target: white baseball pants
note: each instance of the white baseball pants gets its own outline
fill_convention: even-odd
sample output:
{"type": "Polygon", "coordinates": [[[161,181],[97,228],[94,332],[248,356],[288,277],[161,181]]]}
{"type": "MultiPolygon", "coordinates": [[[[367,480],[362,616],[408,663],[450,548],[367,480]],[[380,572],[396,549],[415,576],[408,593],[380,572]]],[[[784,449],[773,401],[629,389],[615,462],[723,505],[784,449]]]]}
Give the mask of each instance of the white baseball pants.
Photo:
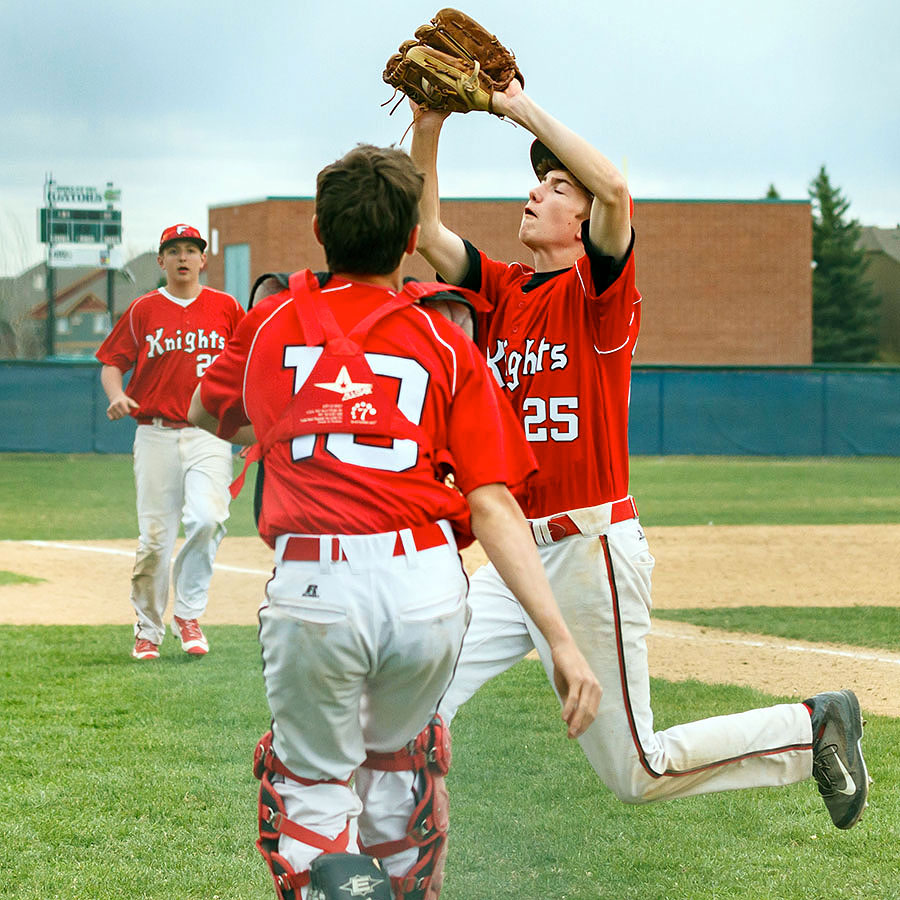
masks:
{"type": "MultiPolygon", "coordinates": [[[[646,637],[650,629],[652,556],[637,517],[613,524],[598,523],[590,513],[601,507],[570,512],[571,518],[592,523],[581,533],[538,548],[563,616],[604,690],[596,720],[579,740],[585,754],[602,781],[624,802],[636,803],[736,788],[785,785],[812,775],[812,733],[810,713],[802,703],[784,704],[685,724],[654,732],[649,683],[646,637]]],[[[548,647],[492,565],[485,566],[472,577],[469,596],[472,618],[454,678],[439,710],[447,721],[480,686],[537,648],[552,686],[552,663],[548,647]]],[[[539,543],[550,538],[539,522],[532,523],[539,543]]]]}
{"type": "Polygon", "coordinates": [[[196,427],[174,429],[156,425],[138,425],[134,445],[134,466],[140,536],[132,576],[131,602],[138,616],[134,635],[160,645],[165,635],[164,618],[169,596],[170,566],[180,523],[184,526],[185,541],[171,567],[171,579],[174,586],[174,614],[182,618],[199,618],[206,610],[214,557],[226,530],[224,524],[229,514],[229,486],[233,476],[232,450],[230,444],[196,427]]]}
{"type": "MultiPolygon", "coordinates": [[[[276,539],[275,570],[259,613],[264,679],[273,721],[274,749],[281,762],[296,775],[319,782],[308,786],[277,775],[273,782],[285,803],[288,818],[329,839],[336,839],[355,819],[362,844],[370,845],[403,837],[413,810],[412,772],[384,772],[360,769],[351,785],[332,782],[350,779],[370,752],[396,752],[417,736],[431,719],[450,680],[468,620],[467,579],[448,523],[441,523],[448,543],[418,551],[408,530],[375,535],[322,536],[322,557],[316,561],[289,561],[282,558],[288,535],[276,539]],[[346,560],[333,561],[332,540],[336,539],[346,560]],[[403,554],[394,556],[396,540],[405,533],[403,554]]],[[[298,872],[305,870],[321,850],[281,834],[278,850],[298,872]]],[[[417,857],[416,848],[385,859],[389,874],[404,875],[417,857]]],[[[355,828],[351,827],[348,852],[355,852],[355,828]]]]}

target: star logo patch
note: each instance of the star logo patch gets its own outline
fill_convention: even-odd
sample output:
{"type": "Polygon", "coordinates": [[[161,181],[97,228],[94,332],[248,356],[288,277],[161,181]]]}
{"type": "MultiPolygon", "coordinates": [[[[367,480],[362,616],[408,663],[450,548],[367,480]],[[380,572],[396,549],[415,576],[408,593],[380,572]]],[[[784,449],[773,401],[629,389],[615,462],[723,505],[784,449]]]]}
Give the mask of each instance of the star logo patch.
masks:
{"type": "Polygon", "coordinates": [[[366,395],[372,393],[373,387],[371,383],[354,383],[349,374],[346,366],[342,366],[334,382],[328,383],[316,383],[316,387],[326,390],[341,394],[341,399],[345,401],[366,395]]]}

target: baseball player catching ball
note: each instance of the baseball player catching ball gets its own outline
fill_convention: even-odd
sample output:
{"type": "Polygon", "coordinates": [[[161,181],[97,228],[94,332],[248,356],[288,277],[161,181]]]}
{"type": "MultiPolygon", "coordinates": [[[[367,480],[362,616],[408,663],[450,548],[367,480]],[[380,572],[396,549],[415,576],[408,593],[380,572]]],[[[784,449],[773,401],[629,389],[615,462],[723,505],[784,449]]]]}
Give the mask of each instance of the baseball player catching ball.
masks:
{"type": "Polygon", "coordinates": [[[258,746],[255,771],[260,781],[258,847],[270,867],[279,899],[367,896],[377,900],[434,900],[440,891],[447,830],[446,772],[450,762],[449,734],[435,713],[455,665],[468,618],[467,581],[457,549],[476,535],[543,637],[571,738],[589,726],[599,701],[599,686],[554,603],[527,523],[507,486],[519,485],[535,467],[530,448],[474,344],[444,316],[414,303],[424,286],[402,285],[402,263],[415,250],[422,177],[404,152],[361,145],[322,171],[317,179],[315,233],[324,246],[330,274],[294,273],[286,289],[256,303],[194,393],[189,419],[233,441],[254,444],[264,470],[258,529],[275,554],[275,569],[259,614],[264,676],[273,725],[258,746]],[[451,465],[458,491],[443,478],[451,465]]]}
{"type": "Polygon", "coordinates": [[[112,421],[131,415],[138,421],[134,443],[134,466],[140,536],[132,578],[131,600],[137,615],[132,656],[140,660],[156,659],[165,633],[164,617],[169,598],[170,564],[180,521],[184,525],[185,541],[174,561],[171,578],[174,585],[174,612],[172,630],[187,653],[198,656],[208,652],[208,643],[198,621],[206,609],[214,557],[225,531],[233,466],[230,444],[191,425],[186,419],[190,399],[202,374],[223,348],[245,313],[233,296],[200,285],[200,274],[206,263],[206,243],[197,229],[181,223],[166,228],[160,237],[158,262],[166,277],[166,285],[135,299],[96,352],[101,364],[101,382],[109,401],[107,415],[112,421]],[[133,370],[127,389],[123,388],[123,374],[133,370]]]}
{"type": "MultiPolygon", "coordinates": [[[[522,503],[557,601],[574,636],[604,688],[598,716],[579,742],[601,780],[624,802],[637,803],[734,788],[789,784],[814,775],[835,826],[847,829],[857,822],[866,804],[869,780],[861,750],[862,723],[858,701],[851,691],[821,693],[804,702],[777,705],[654,731],[645,640],[650,628],[652,557],[629,490],[628,425],[630,370],[641,318],[641,297],[635,286],[635,238],[631,223],[632,204],[625,180],[607,158],[536,104],[516,79],[491,97],[490,110],[521,125],[535,137],[530,157],[539,181],[529,192],[519,227],[519,239],[530,250],[534,265],[496,262],[441,224],[436,164],[439,136],[447,112],[415,106],[411,156],[427,177],[422,203],[419,251],[447,282],[482,292],[493,305],[479,338],[492,372],[515,411],[539,463],[539,473],[527,483],[522,503]]],[[[449,720],[478,687],[522,658],[534,645],[548,666],[546,647],[499,571],[489,564],[473,576],[469,596],[473,614],[457,670],[439,711],[449,720]]]]}

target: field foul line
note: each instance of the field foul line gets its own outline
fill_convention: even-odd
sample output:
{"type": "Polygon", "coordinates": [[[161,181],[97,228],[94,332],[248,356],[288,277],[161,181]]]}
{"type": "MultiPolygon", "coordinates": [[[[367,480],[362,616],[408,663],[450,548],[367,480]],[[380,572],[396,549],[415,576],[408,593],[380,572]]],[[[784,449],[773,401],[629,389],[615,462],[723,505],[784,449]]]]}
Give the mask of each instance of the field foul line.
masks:
{"type": "Polygon", "coordinates": [[[687,635],[668,632],[653,628],[650,633],[650,637],[689,641],[701,641],[755,648],[769,649],[800,653],[839,657],[860,661],[900,665],[900,658],[888,658],[874,654],[815,647],[809,647],[760,641],[712,637],[707,633],[700,635],[687,635]]]}
{"type": "MultiPolygon", "coordinates": [[[[134,558],[134,551],[127,551],[118,549],[42,541],[38,540],[16,542],[32,546],[89,552],[128,557],[134,558]]],[[[261,570],[238,567],[219,563],[213,563],[213,569],[241,574],[262,575],[272,575],[272,570],[261,570]]]]}
{"type": "MultiPolygon", "coordinates": [[[[845,658],[860,661],[900,665],[900,658],[886,658],[875,654],[791,645],[760,641],[711,637],[707,632],[701,636],[677,634],[653,628],[649,637],[688,641],[703,641],[740,646],[751,648],[774,649],[802,654],[810,654],[845,658]]],[[[108,548],[32,540],[17,542],[36,547],[43,547],[134,557],[134,552],[108,548]]],[[[213,568],[218,570],[244,574],[271,575],[271,570],[261,570],[236,567],[214,562],[213,568]]]]}

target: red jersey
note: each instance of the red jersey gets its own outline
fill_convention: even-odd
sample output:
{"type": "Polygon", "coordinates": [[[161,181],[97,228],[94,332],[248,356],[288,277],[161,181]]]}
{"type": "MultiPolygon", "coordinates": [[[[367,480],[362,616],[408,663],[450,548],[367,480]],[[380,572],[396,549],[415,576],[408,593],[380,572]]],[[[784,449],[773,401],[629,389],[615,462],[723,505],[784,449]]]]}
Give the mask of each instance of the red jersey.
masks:
{"type": "MultiPolygon", "coordinates": [[[[381,388],[413,426],[418,426],[436,451],[449,451],[459,492],[438,479],[431,464],[415,441],[334,432],[305,434],[275,443],[265,459],[262,501],[258,525],[262,537],[272,546],[277,534],[377,533],[449,519],[465,542],[469,530],[468,508],[462,495],[481,485],[501,482],[515,488],[535,469],[534,457],[477,350],[460,329],[435,312],[411,304],[378,321],[360,341],[366,361],[381,388]]],[[[251,422],[258,438],[267,435],[311,374],[324,348],[307,345],[289,290],[266,298],[250,311],[223,353],[202,378],[200,398],[205,409],[220,420],[219,435],[227,439],[240,427],[251,422]]],[[[320,292],[344,333],[398,293],[388,289],[332,277],[320,292]]],[[[332,392],[336,402],[359,402],[364,387],[336,379],[334,384],[315,386],[332,392]]]]}
{"type": "Polygon", "coordinates": [[[640,324],[641,296],[636,288],[633,242],[621,266],[592,249],[584,223],[583,238],[587,252],[570,269],[536,274],[531,267],[494,261],[467,243],[471,266],[462,286],[481,292],[495,307],[482,326],[480,342],[491,370],[519,418],[540,466],[537,474],[529,480],[519,498],[526,516],[534,518],[620,499],[628,494],[628,420],[631,366],[640,324]]]}
{"type": "Polygon", "coordinates": [[[205,370],[222,350],[245,314],[237,300],[229,294],[204,286],[196,297],[189,301],[173,297],[162,287],[134,300],[97,351],[96,357],[103,364],[117,367],[123,373],[135,369],[125,392],[140,405],[132,414],[139,418],[158,417],[185,422],[192,394],[205,370]]]}

